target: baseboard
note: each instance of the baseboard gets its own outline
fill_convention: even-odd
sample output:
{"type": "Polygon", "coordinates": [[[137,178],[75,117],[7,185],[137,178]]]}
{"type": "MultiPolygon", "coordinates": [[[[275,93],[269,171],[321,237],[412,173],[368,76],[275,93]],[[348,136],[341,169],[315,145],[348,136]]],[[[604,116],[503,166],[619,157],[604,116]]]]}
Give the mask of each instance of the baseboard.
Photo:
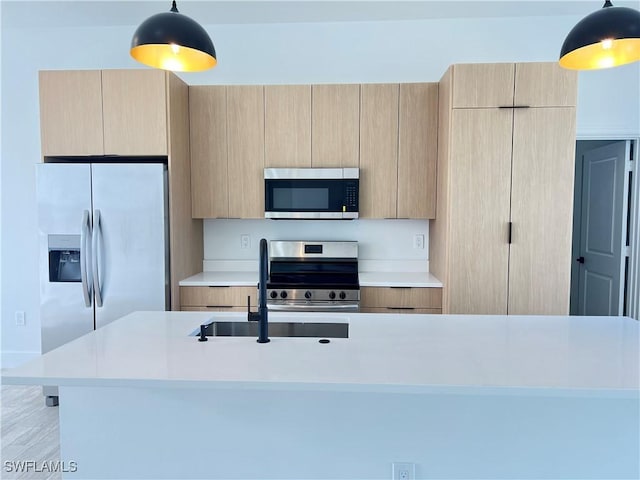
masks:
{"type": "Polygon", "coordinates": [[[3,369],[16,367],[20,365],[41,355],[41,352],[37,351],[2,351],[1,360],[1,366],[3,369]]]}

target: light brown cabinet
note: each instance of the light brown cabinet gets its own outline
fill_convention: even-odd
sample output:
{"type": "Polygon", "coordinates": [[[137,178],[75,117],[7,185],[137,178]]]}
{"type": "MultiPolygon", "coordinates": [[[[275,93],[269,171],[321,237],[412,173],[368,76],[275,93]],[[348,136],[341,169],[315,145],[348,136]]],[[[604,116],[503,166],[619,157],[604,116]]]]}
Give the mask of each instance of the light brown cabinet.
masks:
{"type": "Polygon", "coordinates": [[[360,311],[368,313],[435,313],[437,314],[442,312],[442,288],[386,287],[361,287],[360,311]]]}
{"type": "Polygon", "coordinates": [[[312,167],[339,167],[343,168],[359,166],[359,130],[360,84],[342,84],[338,85],[312,85],[312,167]]]}
{"type": "Polygon", "coordinates": [[[501,64],[496,66],[456,65],[449,68],[440,83],[439,117],[438,190],[437,215],[430,227],[430,270],[444,283],[443,308],[444,313],[508,314],[568,314],[575,122],[576,73],[557,72],[556,64],[501,64]],[[498,108],[505,106],[483,106],[478,92],[490,91],[505,78],[512,98],[509,104],[524,108],[498,108]],[[513,92],[538,91],[527,95],[534,105],[523,105],[524,93],[516,101],[513,92]],[[547,76],[540,73],[548,70],[553,72],[547,76]]]}
{"type": "Polygon", "coordinates": [[[191,86],[189,91],[190,138],[191,154],[192,215],[195,218],[227,218],[229,214],[229,195],[227,149],[227,125],[226,86],[191,86]]]}
{"type": "Polygon", "coordinates": [[[397,209],[398,183],[397,179],[398,163],[398,116],[399,84],[362,84],[361,89],[360,123],[360,182],[359,211],[361,218],[397,218],[397,209]]]}
{"type": "Polygon", "coordinates": [[[167,125],[167,72],[155,70],[98,70],[94,71],[41,71],[39,75],[40,89],[42,156],[118,155],[125,156],[151,156],[168,154],[167,125]]]}
{"type": "Polygon", "coordinates": [[[436,212],[436,177],[438,117],[438,83],[414,83],[412,84],[400,84],[399,95],[399,125],[397,182],[398,186],[397,205],[397,218],[434,219],[436,212]]]}
{"type": "Polygon", "coordinates": [[[269,85],[264,87],[265,121],[265,150],[264,155],[266,168],[296,168],[311,167],[311,85],[269,85]]]}
{"type": "Polygon", "coordinates": [[[98,69],[89,71],[39,71],[41,143],[43,156],[92,155],[104,153],[101,73],[98,69]]]}
{"type": "Polygon", "coordinates": [[[437,131],[437,115],[438,83],[421,83],[417,84],[361,84],[360,143],[360,218],[403,218],[426,219],[435,218],[436,191],[437,131]]]}
{"type": "Polygon", "coordinates": [[[264,102],[263,86],[199,86],[190,88],[190,115],[192,182],[192,217],[197,218],[264,218],[264,165],[265,143],[264,102]]]}
{"type": "Polygon", "coordinates": [[[247,299],[249,296],[251,308],[257,306],[257,287],[247,287],[203,286],[199,287],[189,286],[187,287],[180,287],[181,293],[181,310],[186,311],[247,311],[247,299]]]}
{"type": "Polygon", "coordinates": [[[556,63],[547,62],[531,63],[461,64],[453,66],[455,80],[452,85],[451,100],[451,108],[476,108],[522,106],[531,107],[576,106],[576,72],[559,67],[556,63]]]}
{"type": "Polygon", "coordinates": [[[229,218],[264,218],[264,99],[263,86],[227,86],[227,150],[228,172],[229,206],[229,218]]]}

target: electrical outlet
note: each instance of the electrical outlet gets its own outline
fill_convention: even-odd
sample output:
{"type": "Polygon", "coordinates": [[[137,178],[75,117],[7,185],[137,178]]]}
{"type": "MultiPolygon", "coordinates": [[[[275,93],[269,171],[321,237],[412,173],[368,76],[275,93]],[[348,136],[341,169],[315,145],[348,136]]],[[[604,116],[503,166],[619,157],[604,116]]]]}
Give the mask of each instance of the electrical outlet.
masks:
{"type": "Polygon", "coordinates": [[[393,462],[392,465],[392,480],[415,480],[415,463],[399,462],[393,462]]]}
{"type": "Polygon", "coordinates": [[[251,243],[250,239],[250,235],[246,234],[242,234],[240,239],[241,247],[242,249],[246,249],[250,248],[250,243],[251,243]]]}
{"type": "Polygon", "coordinates": [[[16,326],[25,326],[25,312],[23,311],[16,311],[15,314],[15,318],[16,326]]]}
{"type": "Polygon", "coordinates": [[[425,245],[425,238],[424,234],[417,234],[415,235],[414,236],[414,241],[413,243],[414,249],[424,249],[425,245]]]}

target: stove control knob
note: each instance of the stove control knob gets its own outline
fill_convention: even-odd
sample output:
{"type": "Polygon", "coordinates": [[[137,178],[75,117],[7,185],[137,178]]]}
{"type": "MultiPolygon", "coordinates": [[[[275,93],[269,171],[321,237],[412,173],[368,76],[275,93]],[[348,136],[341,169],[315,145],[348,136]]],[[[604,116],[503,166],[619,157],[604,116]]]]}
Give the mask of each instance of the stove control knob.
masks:
{"type": "Polygon", "coordinates": [[[277,299],[278,293],[275,291],[271,291],[270,293],[270,297],[275,299],[276,297],[277,299]]]}
{"type": "Polygon", "coordinates": [[[335,300],[336,295],[337,294],[333,291],[332,290],[329,294],[329,298],[333,300],[334,298],[335,300]]]}
{"type": "Polygon", "coordinates": [[[346,298],[346,294],[343,290],[341,293],[340,291],[339,298],[343,300],[346,298]]]}
{"type": "Polygon", "coordinates": [[[306,299],[310,299],[312,296],[312,292],[310,291],[306,291],[304,295],[306,299]]]}
{"type": "Polygon", "coordinates": [[[283,299],[287,298],[287,292],[285,291],[281,291],[280,296],[283,299]]]}

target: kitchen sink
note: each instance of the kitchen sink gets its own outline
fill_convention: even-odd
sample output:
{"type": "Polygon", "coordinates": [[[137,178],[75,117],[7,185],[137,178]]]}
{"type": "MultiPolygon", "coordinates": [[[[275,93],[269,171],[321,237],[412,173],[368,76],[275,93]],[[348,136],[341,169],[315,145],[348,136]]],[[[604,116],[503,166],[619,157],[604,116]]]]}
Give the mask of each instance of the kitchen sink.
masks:
{"type": "MultiPolygon", "coordinates": [[[[299,337],[332,338],[348,338],[349,323],[320,323],[298,322],[269,322],[268,331],[270,337],[299,337]]],[[[258,322],[242,321],[217,322],[215,321],[204,325],[204,332],[206,336],[258,336],[258,322]]],[[[193,334],[200,335],[200,329],[193,334]]]]}

